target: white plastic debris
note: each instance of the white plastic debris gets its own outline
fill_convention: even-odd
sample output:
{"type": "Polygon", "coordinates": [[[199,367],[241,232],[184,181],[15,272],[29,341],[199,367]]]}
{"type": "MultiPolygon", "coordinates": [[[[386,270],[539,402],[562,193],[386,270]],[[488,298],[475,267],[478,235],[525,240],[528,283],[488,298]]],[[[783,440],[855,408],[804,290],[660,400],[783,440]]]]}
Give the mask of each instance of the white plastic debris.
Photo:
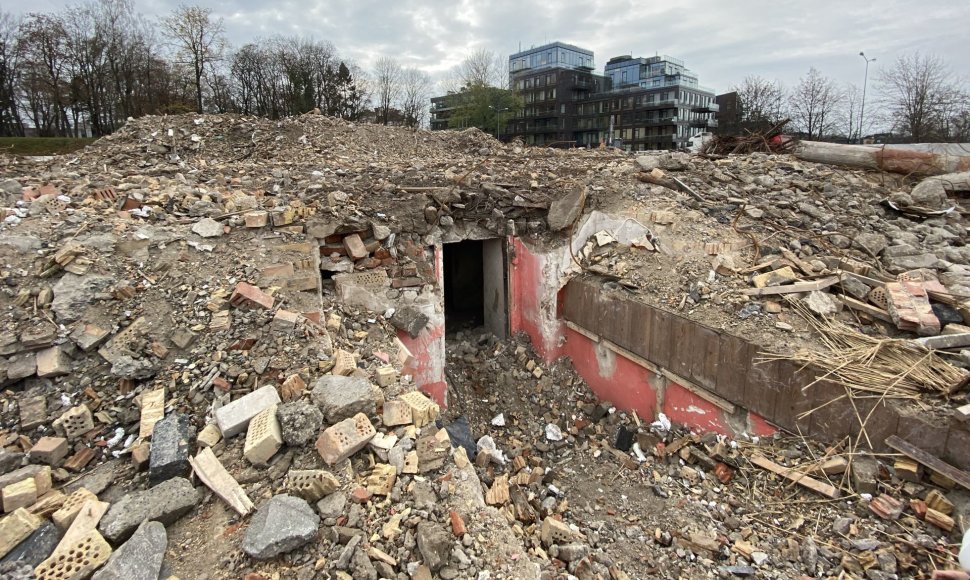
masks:
{"type": "Polygon", "coordinates": [[[119,444],[125,436],[125,430],[120,427],[115,430],[115,433],[113,437],[107,441],[107,447],[112,448],[119,444]]]}
{"type": "Polygon", "coordinates": [[[555,442],[563,440],[563,435],[561,430],[556,424],[548,423],[545,428],[545,435],[547,440],[555,442]]]}
{"type": "Polygon", "coordinates": [[[959,554],[959,562],[964,571],[970,572],[970,528],[968,528],[963,537],[961,548],[959,554]]]}
{"type": "Polygon", "coordinates": [[[651,428],[652,428],[664,431],[671,431],[672,425],[668,417],[663,413],[659,413],[656,421],[651,424],[651,428]]]}
{"type": "Polygon", "coordinates": [[[485,435],[478,440],[476,444],[478,454],[483,453],[491,457],[492,461],[501,465],[505,464],[507,460],[503,452],[497,449],[497,447],[491,436],[485,435]]]}
{"type": "Polygon", "coordinates": [[[646,461],[647,459],[645,455],[641,449],[638,442],[637,442],[632,445],[631,450],[635,455],[638,461],[642,463],[646,461]]]}
{"type": "Polygon", "coordinates": [[[498,427],[504,427],[506,424],[504,413],[500,413],[494,417],[491,421],[491,425],[498,427]]]}

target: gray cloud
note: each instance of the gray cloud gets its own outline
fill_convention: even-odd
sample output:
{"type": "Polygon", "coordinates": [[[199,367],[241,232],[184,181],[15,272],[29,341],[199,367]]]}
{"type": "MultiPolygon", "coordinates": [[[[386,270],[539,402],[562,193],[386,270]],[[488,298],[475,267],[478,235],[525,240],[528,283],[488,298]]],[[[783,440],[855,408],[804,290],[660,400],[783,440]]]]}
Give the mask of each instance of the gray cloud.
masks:
{"type": "MultiPolygon", "coordinates": [[[[598,69],[612,56],[666,54],[683,59],[699,75],[701,83],[720,92],[752,73],[793,85],[812,66],[841,81],[861,84],[864,65],[858,51],[877,57],[876,71],[904,53],[918,50],[943,56],[954,72],[970,79],[970,62],[966,49],[966,27],[970,20],[970,3],[965,0],[939,0],[917,3],[901,0],[862,1],[818,0],[811,2],[756,0],[733,1],[697,0],[655,4],[640,0],[560,0],[556,2],[525,0],[404,0],[393,2],[377,0],[237,1],[195,0],[223,19],[229,39],[235,47],[262,36],[285,35],[310,36],[331,41],[343,55],[366,67],[383,55],[393,56],[407,66],[415,66],[440,79],[467,54],[482,47],[504,54],[557,39],[593,49],[598,69]]],[[[15,13],[58,10],[63,4],[54,0],[18,1],[5,9],[15,13]]],[[[137,9],[149,17],[167,14],[178,2],[133,0],[137,9]]]]}

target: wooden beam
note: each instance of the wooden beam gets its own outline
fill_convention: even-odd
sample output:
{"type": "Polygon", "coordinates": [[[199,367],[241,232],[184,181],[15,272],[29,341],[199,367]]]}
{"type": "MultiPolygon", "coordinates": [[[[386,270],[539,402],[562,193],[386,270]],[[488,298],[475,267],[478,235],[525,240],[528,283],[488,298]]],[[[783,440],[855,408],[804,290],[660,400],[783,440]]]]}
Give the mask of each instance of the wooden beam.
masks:
{"type": "Polygon", "coordinates": [[[802,282],[788,285],[774,286],[770,286],[762,288],[757,288],[747,289],[742,292],[746,295],[753,296],[775,295],[808,292],[820,290],[830,287],[840,281],[840,276],[832,276],[813,282],[802,282]]]}
{"type": "Polygon", "coordinates": [[[914,341],[930,349],[935,349],[939,350],[964,347],[970,345],[970,333],[960,333],[962,334],[943,335],[919,338],[914,341]]]}
{"type": "Polygon", "coordinates": [[[810,477],[804,473],[794,469],[784,467],[774,462],[759,454],[755,454],[749,458],[752,463],[760,467],[783,477],[811,490],[833,499],[840,497],[840,490],[834,486],[817,480],[810,477]]]}
{"type": "Polygon", "coordinates": [[[248,514],[254,507],[252,502],[238,483],[228,472],[216,457],[211,449],[207,447],[197,454],[194,458],[190,456],[189,461],[196,475],[207,486],[242,516],[248,514]]]}
{"type": "Polygon", "coordinates": [[[895,435],[892,435],[885,440],[886,445],[949,479],[964,488],[970,490],[970,474],[955,467],[902,439],[895,435]]]}
{"type": "Polygon", "coordinates": [[[855,299],[847,295],[842,295],[841,299],[846,306],[850,308],[864,313],[872,317],[889,323],[893,323],[891,316],[887,311],[876,306],[865,303],[855,299]]]}

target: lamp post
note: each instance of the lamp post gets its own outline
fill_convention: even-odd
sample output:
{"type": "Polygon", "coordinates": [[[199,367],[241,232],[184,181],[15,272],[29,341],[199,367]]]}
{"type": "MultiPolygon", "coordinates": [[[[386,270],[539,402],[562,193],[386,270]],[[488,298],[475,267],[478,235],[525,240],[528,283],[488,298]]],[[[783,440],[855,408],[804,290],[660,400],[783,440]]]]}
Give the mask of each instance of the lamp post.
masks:
{"type": "Polygon", "coordinates": [[[858,140],[861,144],[861,135],[864,116],[864,108],[867,84],[868,70],[869,63],[876,61],[876,58],[867,58],[863,51],[860,51],[859,55],[864,58],[866,63],[863,89],[859,119],[859,125],[857,131],[858,140]]]}
{"type": "Polygon", "coordinates": [[[497,109],[493,106],[489,106],[490,109],[496,112],[496,140],[500,139],[500,119],[501,113],[509,110],[509,108],[507,107],[501,109],[497,109]]]}

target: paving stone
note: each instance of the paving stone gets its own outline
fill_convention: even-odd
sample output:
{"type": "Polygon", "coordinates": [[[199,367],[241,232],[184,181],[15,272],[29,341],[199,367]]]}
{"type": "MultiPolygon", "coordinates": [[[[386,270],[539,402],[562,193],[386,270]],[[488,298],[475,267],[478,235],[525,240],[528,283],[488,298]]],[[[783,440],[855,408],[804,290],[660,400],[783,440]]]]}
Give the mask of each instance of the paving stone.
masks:
{"type": "Polygon", "coordinates": [[[248,555],[257,559],[268,559],[298,548],[312,541],[317,537],[320,518],[305,500],[284,494],[273,497],[260,508],[252,518],[241,546],[248,555]]]}
{"type": "Polygon", "coordinates": [[[335,423],[360,413],[371,415],[375,414],[378,405],[384,400],[380,389],[366,378],[325,375],[317,380],[311,393],[312,400],[321,410],[327,422],[335,423]]]}
{"type": "Polygon", "coordinates": [[[56,377],[66,375],[71,372],[71,361],[67,354],[58,346],[54,346],[40,351],[36,354],[37,375],[40,377],[56,377]]]}
{"type": "Polygon", "coordinates": [[[37,530],[42,525],[43,520],[37,516],[29,512],[24,508],[20,508],[4,518],[0,522],[0,557],[5,556],[37,530]]]}
{"type": "Polygon", "coordinates": [[[438,523],[423,521],[418,524],[416,536],[417,544],[424,564],[428,566],[435,573],[450,561],[450,555],[455,539],[438,523]]]}
{"type": "Polygon", "coordinates": [[[317,406],[305,400],[299,400],[282,404],[277,407],[276,415],[280,425],[283,441],[291,447],[298,447],[304,445],[315,438],[319,433],[323,425],[323,414],[317,406]]]}
{"type": "Polygon", "coordinates": [[[56,432],[61,433],[69,440],[73,440],[94,429],[93,418],[90,409],[85,405],[79,405],[70,409],[53,422],[53,426],[56,432]]]}
{"type": "Polygon", "coordinates": [[[156,521],[145,521],[138,528],[128,541],[112,554],[103,568],[94,574],[92,580],[157,580],[160,576],[167,543],[167,533],[164,525],[156,521]]]}
{"type": "Polygon", "coordinates": [[[55,525],[45,520],[38,528],[0,560],[0,565],[11,564],[20,564],[27,565],[32,569],[50,556],[60,541],[62,535],[55,525]]]}
{"type": "Polygon", "coordinates": [[[87,534],[71,545],[57,550],[35,569],[35,576],[37,580],[83,580],[90,577],[92,573],[104,564],[112,553],[111,547],[97,530],[91,530],[87,534]]]}
{"type": "Polygon", "coordinates": [[[246,430],[251,419],[264,410],[280,403],[281,401],[277,389],[271,385],[267,385],[221,407],[215,411],[215,418],[224,438],[228,439],[246,430]]]}
{"type": "Polygon", "coordinates": [[[265,465],[279,449],[282,445],[283,441],[279,422],[276,416],[276,405],[266,409],[257,415],[250,421],[244,446],[243,456],[253,464],[259,466],[265,465]]]}
{"type": "Polygon", "coordinates": [[[45,436],[38,440],[31,449],[29,455],[31,460],[54,466],[67,456],[69,449],[67,438],[45,436]]]}
{"type": "Polygon", "coordinates": [[[346,419],[328,428],[321,434],[316,443],[316,449],[321,456],[328,464],[332,465],[349,457],[364,447],[375,436],[376,432],[366,415],[360,413],[351,418],[346,419]]]}
{"type": "Polygon", "coordinates": [[[189,419],[187,414],[172,413],[155,424],[152,437],[149,465],[149,485],[156,485],[174,477],[185,477],[189,474],[190,465],[188,460],[190,440],[189,419]]]}
{"type": "Polygon", "coordinates": [[[202,501],[202,494],[185,478],[175,477],[146,490],[131,492],[112,505],[99,524],[99,530],[110,541],[116,544],[127,539],[145,519],[156,520],[166,525],[172,524],[202,501]]]}

